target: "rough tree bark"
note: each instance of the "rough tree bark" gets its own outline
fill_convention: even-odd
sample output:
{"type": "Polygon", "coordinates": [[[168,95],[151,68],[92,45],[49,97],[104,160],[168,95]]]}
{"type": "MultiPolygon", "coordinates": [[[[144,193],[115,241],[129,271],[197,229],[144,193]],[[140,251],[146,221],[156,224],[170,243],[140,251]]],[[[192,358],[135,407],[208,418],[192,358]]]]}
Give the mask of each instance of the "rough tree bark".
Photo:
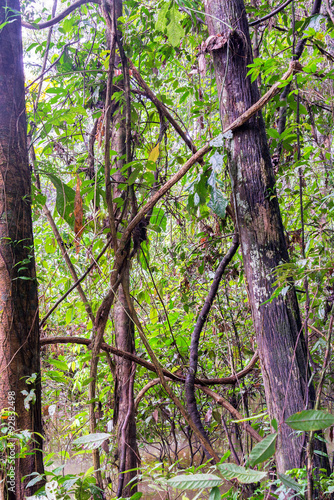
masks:
{"type": "MultiPolygon", "coordinates": [[[[124,358],[115,357],[116,370],[114,412],[114,424],[116,428],[118,449],[119,473],[117,492],[117,497],[129,497],[137,491],[137,487],[135,483],[128,484],[137,474],[136,468],[139,464],[139,459],[136,440],[136,430],[133,387],[135,374],[135,363],[124,358]]],[[[124,103],[124,108],[116,112],[113,118],[112,148],[117,152],[118,158],[116,162],[117,171],[113,177],[115,184],[113,192],[113,198],[123,197],[124,206],[119,210],[114,205],[116,227],[122,224],[121,216],[124,220],[129,214],[131,192],[118,190],[118,184],[124,182],[122,170],[125,164],[130,160],[130,122],[126,115],[130,112],[130,104],[127,100],[126,90],[127,74],[127,63],[122,44],[122,34],[117,26],[117,40],[120,56],[115,59],[115,64],[122,64],[123,74],[122,82],[125,88],[124,103]]],[[[114,307],[114,318],[116,347],[126,352],[133,353],[135,348],[134,337],[134,327],[123,288],[122,284],[118,288],[117,300],[114,307]]],[[[116,22],[122,14],[123,7],[122,0],[116,0],[114,5],[116,22]]],[[[130,276],[130,264],[128,256],[128,262],[124,265],[123,282],[129,284],[130,276]]]]}
{"type": "MultiPolygon", "coordinates": [[[[229,154],[229,166],[236,217],[248,286],[248,293],[256,332],[267,403],[270,415],[276,419],[279,425],[279,435],[276,454],[277,467],[280,472],[302,465],[303,437],[292,439],[291,430],[284,422],[286,417],[305,408],[314,398],[314,390],[311,384],[307,395],[308,365],[300,315],[295,290],[291,287],[285,298],[280,296],[267,303],[273,292],[274,270],[280,264],[289,260],[281,216],[275,189],[275,182],[262,113],[258,112],[245,124],[233,132],[232,140],[226,140],[229,154]]],[[[243,0],[204,0],[209,35],[224,37],[224,46],[212,52],[220,101],[220,113],[224,128],[259,99],[259,93],[256,81],[251,83],[250,77],[246,77],[248,64],[252,63],[252,49],[244,4],[243,0]]]]}
{"type": "MultiPolygon", "coordinates": [[[[14,428],[42,433],[41,409],[38,300],[33,241],[30,194],[31,190],[29,164],[28,159],[21,29],[21,20],[17,13],[20,9],[19,0],[0,0],[0,26],[7,21],[11,21],[0,29],[0,213],[0,409],[14,407],[17,414],[14,428]],[[36,400],[27,411],[24,406],[24,396],[21,391],[34,389],[36,400]],[[37,376],[35,386],[27,385],[26,381],[34,372],[37,376]]],[[[32,495],[40,485],[25,489],[28,480],[21,482],[22,477],[35,472],[43,473],[42,450],[41,438],[35,435],[32,447],[35,451],[23,458],[15,461],[15,493],[10,489],[8,499],[24,499],[26,495],[32,495]]],[[[5,482],[0,487],[4,488],[5,482]]]]}
{"type": "MultiPolygon", "coordinates": [[[[137,454],[136,431],[133,384],[135,373],[135,363],[120,357],[115,357],[116,368],[115,389],[114,414],[114,424],[117,430],[117,437],[119,468],[118,497],[129,497],[134,494],[137,490],[136,486],[132,483],[128,486],[129,481],[135,477],[137,473],[134,469],[138,466],[139,458],[137,454]],[[121,473],[130,470],[132,472],[121,473]]],[[[134,329],[127,304],[122,285],[120,285],[117,300],[114,307],[114,314],[116,347],[127,352],[134,353],[134,329]]],[[[124,279],[129,280],[129,273],[126,271],[124,279]]]]}

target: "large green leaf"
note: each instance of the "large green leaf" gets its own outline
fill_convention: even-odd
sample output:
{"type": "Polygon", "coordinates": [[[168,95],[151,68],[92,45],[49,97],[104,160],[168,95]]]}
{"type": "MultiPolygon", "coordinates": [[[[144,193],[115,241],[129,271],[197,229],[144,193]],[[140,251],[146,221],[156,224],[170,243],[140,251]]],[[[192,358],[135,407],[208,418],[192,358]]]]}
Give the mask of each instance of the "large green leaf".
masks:
{"type": "Polygon", "coordinates": [[[249,462],[252,467],[258,464],[263,462],[272,456],[275,452],[275,443],[277,438],[277,434],[275,433],[267,436],[260,442],[255,445],[251,452],[249,456],[249,462]]]}
{"type": "Polygon", "coordinates": [[[210,200],[208,203],[208,207],[220,218],[224,219],[226,215],[226,209],[228,205],[228,200],[224,196],[222,192],[217,185],[217,181],[215,171],[212,172],[207,182],[211,187],[211,195],[210,200]]]}
{"type": "Polygon", "coordinates": [[[168,2],[164,3],[158,13],[158,14],[155,26],[156,30],[160,31],[164,31],[165,28],[167,24],[167,13],[169,9],[170,5],[168,2]]]}
{"type": "Polygon", "coordinates": [[[302,490],[302,486],[300,485],[293,479],[287,475],[283,474],[278,474],[278,476],[281,481],[286,488],[291,489],[294,491],[299,492],[302,490]]]}
{"type": "Polygon", "coordinates": [[[48,363],[54,366],[58,369],[65,371],[69,370],[68,369],[68,366],[66,362],[59,360],[54,359],[50,359],[49,358],[48,363]]]}
{"type": "Polygon", "coordinates": [[[111,435],[106,433],[93,433],[79,438],[74,441],[74,444],[79,445],[83,445],[84,449],[91,450],[95,449],[102,445],[102,444],[106,439],[110,438],[111,435]]]}
{"type": "Polygon", "coordinates": [[[189,490],[204,488],[212,488],[221,484],[222,484],[222,479],[212,474],[194,474],[192,475],[180,475],[170,479],[167,482],[168,485],[175,488],[184,489],[191,489],[189,490]]]}
{"type": "Polygon", "coordinates": [[[300,431],[315,431],[325,429],[334,424],[334,415],[322,410],[306,410],[299,412],[292,415],[286,419],[286,422],[292,429],[300,431]]]}
{"type": "Polygon", "coordinates": [[[227,463],[229,464],[224,464],[218,465],[218,467],[224,477],[229,480],[233,479],[237,479],[241,483],[246,484],[258,482],[262,480],[267,476],[266,472],[251,470],[253,469],[247,469],[244,467],[238,466],[232,463],[227,463]]]}
{"type": "Polygon", "coordinates": [[[228,205],[228,201],[224,196],[220,190],[221,189],[214,187],[216,188],[212,190],[211,195],[210,202],[209,200],[208,206],[216,215],[222,219],[224,219],[226,215],[226,209],[228,205]]]}
{"type": "Polygon", "coordinates": [[[167,27],[167,33],[169,42],[175,47],[180,43],[181,39],[185,36],[185,32],[183,28],[180,23],[181,19],[182,19],[182,15],[179,11],[177,6],[174,2],[174,4],[170,10],[170,22],[167,27]]]}
{"type": "Polygon", "coordinates": [[[73,229],[74,227],[74,209],[75,191],[53,174],[47,173],[48,176],[54,185],[56,189],[57,194],[56,199],[56,207],[59,214],[73,229]]]}

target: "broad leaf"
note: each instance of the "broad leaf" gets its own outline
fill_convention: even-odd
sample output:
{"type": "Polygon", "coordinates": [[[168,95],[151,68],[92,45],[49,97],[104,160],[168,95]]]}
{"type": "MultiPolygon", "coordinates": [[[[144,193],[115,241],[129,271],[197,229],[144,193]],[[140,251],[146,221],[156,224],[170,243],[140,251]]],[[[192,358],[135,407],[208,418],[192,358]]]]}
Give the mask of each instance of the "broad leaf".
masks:
{"type": "Polygon", "coordinates": [[[223,483],[222,482],[221,478],[212,474],[195,474],[191,475],[180,475],[170,479],[167,482],[168,485],[175,488],[184,489],[188,489],[190,490],[202,488],[212,488],[219,485],[223,483]]]}
{"type": "Polygon", "coordinates": [[[251,470],[253,469],[247,469],[244,467],[238,466],[232,463],[227,463],[229,464],[224,464],[218,465],[218,467],[225,479],[231,480],[232,479],[237,479],[240,483],[245,484],[253,483],[258,482],[262,480],[267,476],[266,472],[251,470]]]}
{"type": "Polygon", "coordinates": [[[278,476],[281,481],[286,488],[291,489],[294,491],[299,492],[302,490],[302,486],[300,485],[293,479],[287,475],[283,474],[278,474],[278,476]]]}
{"type": "Polygon", "coordinates": [[[185,36],[185,32],[183,28],[180,23],[182,16],[178,9],[177,5],[175,3],[170,10],[170,22],[167,28],[167,32],[168,38],[170,43],[175,47],[180,43],[181,39],[185,36]]]}
{"type": "Polygon", "coordinates": [[[158,159],[159,155],[159,143],[150,151],[149,155],[148,160],[154,162],[158,159]]]}
{"type": "Polygon", "coordinates": [[[42,475],[36,472],[35,472],[31,474],[31,476],[35,476],[34,478],[30,480],[26,487],[28,488],[33,486],[44,479],[42,475]]]}
{"type": "Polygon", "coordinates": [[[110,438],[111,435],[106,433],[94,433],[78,438],[73,442],[77,445],[83,445],[83,448],[89,450],[95,449],[102,445],[102,444],[106,439],[110,438]]]}
{"type": "Polygon", "coordinates": [[[66,362],[58,360],[53,359],[49,359],[48,362],[50,364],[54,366],[58,369],[65,371],[69,370],[68,369],[68,366],[66,362]]]}
{"type": "Polygon", "coordinates": [[[160,31],[164,31],[165,28],[167,24],[167,13],[169,9],[170,4],[166,2],[167,3],[164,3],[160,10],[159,10],[156,23],[155,26],[156,30],[160,31]]]}
{"type": "Polygon", "coordinates": [[[56,207],[59,214],[73,229],[74,227],[74,209],[75,191],[64,183],[57,177],[53,174],[48,173],[48,176],[54,185],[56,189],[57,193],[56,202],[56,207]]]}
{"type": "Polygon", "coordinates": [[[140,500],[142,497],[143,493],[141,492],[137,492],[129,498],[131,499],[129,500],[140,500]]]}
{"type": "Polygon", "coordinates": [[[208,206],[216,215],[222,219],[224,219],[226,215],[226,209],[228,205],[228,201],[224,196],[220,189],[215,186],[217,185],[213,185],[212,188],[210,202],[209,200],[208,206]]]}
{"type": "Polygon", "coordinates": [[[260,442],[255,445],[251,452],[249,456],[249,462],[252,467],[258,464],[263,462],[272,456],[275,452],[275,443],[277,438],[277,434],[275,433],[267,436],[260,442]]]}
{"type": "Polygon", "coordinates": [[[300,431],[315,431],[325,429],[334,424],[334,415],[322,410],[305,410],[294,414],[286,419],[286,422],[292,429],[300,431]]]}

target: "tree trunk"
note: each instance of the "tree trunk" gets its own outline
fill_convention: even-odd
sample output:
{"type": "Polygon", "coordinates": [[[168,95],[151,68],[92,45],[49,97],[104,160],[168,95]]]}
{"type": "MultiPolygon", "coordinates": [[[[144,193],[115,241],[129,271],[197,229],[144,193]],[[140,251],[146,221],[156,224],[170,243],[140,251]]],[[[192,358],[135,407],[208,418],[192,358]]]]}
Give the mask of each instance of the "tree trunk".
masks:
{"type": "MultiPolygon", "coordinates": [[[[279,434],[276,455],[278,472],[301,466],[303,437],[292,438],[290,428],[282,422],[290,415],[305,408],[315,398],[312,384],[307,395],[308,368],[306,351],[296,294],[292,285],[285,298],[281,295],[267,303],[273,293],[274,271],[279,264],[289,261],[281,216],[275,189],[275,182],[262,115],[260,111],[244,125],[235,131],[231,140],[226,140],[229,154],[229,166],[235,210],[248,286],[248,293],[258,344],[267,403],[270,415],[279,425],[279,434]]],[[[248,70],[247,65],[253,62],[252,49],[244,4],[243,0],[204,0],[209,35],[222,35],[225,40],[224,46],[212,52],[220,101],[220,113],[224,129],[260,98],[256,81],[251,83],[250,77],[246,77],[248,70]]]]}
{"type": "MultiPolygon", "coordinates": [[[[116,357],[115,403],[114,408],[114,424],[117,430],[117,437],[119,468],[118,497],[129,497],[137,491],[137,487],[132,483],[128,486],[129,481],[135,477],[137,473],[136,469],[139,461],[136,439],[136,431],[133,384],[135,373],[135,363],[120,357],[116,357]],[[133,470],[122,475],[122,472],[132,469],[133,470]]],[[[134,353],[134,329],[127,304],[122,285],[120,285],[118,293],[118,298],[114,308],[114,316],[116,339],[116,347],[127,352],[134,353]]],[[[124,279],[129,280],[129,273],[127,268],[124,279]]]]}
{"type": "MultiPolygon", "coordinates": [[[[31,187],[27,148],[27,139],[21,29],[21,19],[15,12],[20,10],[19,0],[0,0],[0,25],[10,20],[0,31],[0,220],[0,405],[0,409],[9,408],[16,412],[18,416],[10,415],[7,421],[13,423],[17,429],[42,433],[41,405],[38,297],[35,267],[30,198],[31,187]],[[28,411],[24,406],[24,396],[21,391],[33,391],[36,398],[35,402],[31,402],[28,411]],[[26,379],[36,373],[36,383],[28,385],[26,379]]],[[[42,450],[42,442],[39,436],[35,434],[32,449],[36,450],[24,458],[16,459],[15,464],[7,466],[7,478],[8,498],[22,499],[33,494],[40,485],[24,489],[30,478],[21,483],[21,478],[35,472],[43,473],[42,450]],[[15,469],[15,481],[9,481],[15,469]]]]}
{"type": "MultiPolygon", "coordinates": [[[[117,434],[117,452],[119,463],[119,475],[117,491],[117,497],[129,497],[138,491],[135,481],[127,485],[137,474],[136,469],[139,463],[139,459],[136,438],[136,429],[134,399],[134,393],[135,363],[120,357],[115,357],[116,370],[115,387],[114,422],[117,434]]],[[[128,103],[124,102],[124,109],[117,110],[113,118],[113,130],[111,146],[117,153],[116,166],[117,170],[113,177],[115,184],[113,192],[113,198],[123,198],[124,204],[120,210],[114,205],[115,221],[120,232],[122,222],[121,217],[125,220],[129,214],[131,190],[119,190],[117,185],[125,181],[122,171],[125,164],[130,160],[127,145],[126,116],[128,103]]],[[[134,326],[122,285],[120,285],[117,296],[117,300],[114,307],[114,315],[116,347],[126,352],[134,353],[135,346],[134,339],[134,326]]],[[[129,284],[130,276],[130,257],[124,265],[123,278],[125,283],[129,284]]],[[[116,22],[122,14],[122,0],[115,0],[115,12],[116,22]]],[[[124,73],[124,67],[122,59],[125,55],[119,46],[120,57],[116,54],[115,65],[122,66],[124,73]]],[[[119,45],[121,42],[122,34],[117,26],[118,33],[117,38],[119,45]]],[[[123,74],[122,83],[125,87],[125,75],[123,74]]]]}

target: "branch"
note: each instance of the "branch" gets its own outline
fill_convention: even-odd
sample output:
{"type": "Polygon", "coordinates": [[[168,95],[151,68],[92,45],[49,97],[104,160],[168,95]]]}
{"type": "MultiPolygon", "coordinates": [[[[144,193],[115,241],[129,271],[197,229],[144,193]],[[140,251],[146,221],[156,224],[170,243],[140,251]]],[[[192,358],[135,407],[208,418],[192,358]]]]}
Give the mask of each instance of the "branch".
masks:
{"type": "Polygon", "coordinates": [[[130,60],[129,62],[130,68],[132,71],[132,75],[136,80],[140,86],[144,89],[148,98],[154,103],[157,108],[161,113],[171,124],[193,153],[196,153],[197,150],[191,138],[187,136],[175,119],[171,115],[166,107],[156,96],[141,76],[138,70],[130,60]]]}
{"type": "Polygon", "coordinates": [[[291,0],[287,0],[286,2],[279,6],[274,10],[272,12],[257,20],[255,20],[249,23],[249,26],[255,26],[269,19],[281,11],[293,1],[291,0]]]}
{"type": "Polygon", "coordinates": [[[239,246],[239,241],[238,234],[234,234],[232,246],[222,260],[217,269],[207,297],[199,314],[193,331],[191,337],[191,341],[189,362],[189,366],[185,383],[185,390],[187,406],[188,410],[192,417],[200,432],[208,439],[207,434],[202,423],[199,411],[198,411],[194,386],[198,363],[198,351],[200,336],[214,300],[216,296],[223,273],[235,254],[239,246]]]}
{"type": "Polygon", "coordinates": [[[116,43],[116,38],[114,17],[114,13],[112,13],[112,19],[110,19],[108,11],[105,9],[105,5],[103,4],[102,10],[104,18],[105,18],[110,37],[110,47],[109,60],[107,84],[105,103],[105,145],[104,149],[105,169],[104,167],[105,177],[106,203],[107,205],[110,229],[114,251],[116,252],[117,248],[117,232],[116,228],[113,204],[113,198],[110,183],[110,174],[111,164],[110,157],[111,135],[111,102],[113,81],[116,43]]]}
{"type": "Polygon", "coordinates": [[[100,5],[100,0],[77,0],[60,14],[54,18],[50,20],[40,24],[34,23],[29,23],[21,20],[21,26],[28,29],[37,30],[44,29],[52,26],[58,23],[76,9],[82,5],[89,3],[95,3],[100,5]]]}
{"type": "MultiPolygon", "coordinates": [[[[243,416],[224,398],[210,389],[206,387],[196,385],[196,387],[206,394],[211,397],[219,404],[223,407],[228,410],[233,417],[238,420],[243,420],[243,416]]],[[[262,440],[261,436],[246,422],[240,422],[245,431],[248,432],[258,443],[262,440]]]]}
{"type": "MultiPolygon", "coordinates": [[[[258,353],[255,352],[254,356],[246,367],[241,371],[234,375],[222,378],[204,379],[195,379],[195,381],[198,386],[220,385],[233,385],[253,370],[255,365],[258,360],[258,353]]],[[[153,364],[140,357],[128,352],[116,348],[106,343],[102,342],[101,349],[117,356],[130,360],[152,372],[157,373],[156,369],[153,364]]],[[[92,345],[92,340],[80,337],[65,337],[48,337],[40,338],[40,345],[63,344],[75,344],[84,345],[91,349],[92,345]]],[[[185,379],[170,372],[164,368],[162,368],[163,374],[170,379],[184,384],[185,379]]]]}
{"type": "MultiPolygon", "coordinates": [[[[243,420],[243,416],[224,398],[220,395],[209,389],[198,386],[196,387],[201,390],[230,412],[233,417],[238,420],[243,420]]],[[[154,379],[144,386],[138,394],[135,400],[135,411],[137,411],[139,403],[145,394],[148,390],[156,385],[160,384],[160,379],[154,379]]],[[[246,422],[242,422],[241,424],[245,431],[248,432],[258,443],[262,440],[261,436],[246,422]]]]}
{"type": "Polygon", "coordinates": [[[333,24],[334,24],[334,17],[333,13],[331,9],[329,0],[326,0],[326,10],[333,24]]]}

